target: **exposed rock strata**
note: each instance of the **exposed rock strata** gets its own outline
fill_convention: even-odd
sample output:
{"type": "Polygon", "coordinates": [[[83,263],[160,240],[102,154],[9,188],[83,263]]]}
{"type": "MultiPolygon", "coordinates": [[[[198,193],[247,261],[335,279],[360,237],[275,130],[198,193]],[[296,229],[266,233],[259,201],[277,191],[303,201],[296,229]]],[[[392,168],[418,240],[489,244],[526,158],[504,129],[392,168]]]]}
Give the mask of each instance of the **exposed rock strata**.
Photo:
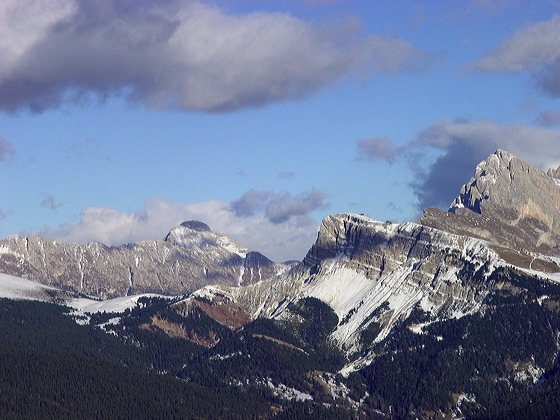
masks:
{"type": "Polygon", "coordinates": [[[374,356],[361,341],[362,333],[371,326],[380,329],[375,342],[386,336],[394,325],[408,317],[415,306],[429,313],[435,319],[444,319],[484,310],[484,296],[497,289],[510,287],[503,283],[495,284],[490,280],[492,272],[498,267],[511,265],[532,270],[544,277],[560,272],[557,264],[560,248],[560,182],[553,177],[560,171],[551,171],[547,174],[530,166],[508,152],[498,151],[476,167],[474,178],[464,186],[448,212],[428,208],[419,223],[392,224],[378,222],[359,215],[341,214],[327,217],[323,221],[316,241],[301,264],[277,278],[240,288],[213,285],[195,293],[219,305],[225,302],[245,308],[252,318],[260,316],[283,319],[291,315],[286,309],[291,303],[308,296],[316,297],[331,305],[339,318],[339,324],[330,337],[354,358],[354,366],[371,361],[374,356]]]}
{"type": "Polygon", "coordinates": [[[240,288],[213,286],[197,291],[195,295],[211,299],[218,297],[220,302],[233,302],[245,308],[253,317],[262,316],[283,319],[289,312],[285,310],[290,303],[307,296],[316,297],[331,305],[341,321],[331,337],[350,353],[360,348],[360,334],[372,322],[378,322],[383,327],[378,339],[384,338],[396,321],[406,318],[416,304],[435,315],[442,317],[456,316],[478,309],[491,285],[485,281],[499,259],[482,241],[441,231],[414,223],[396,224],[377,222],[362,216],[347,214],[328,216],[323,220],[317,240],[301,264],[279,278],[240,288]],[[375,316],[370,315],[386,302],[386,309],[375,316]]]}
{"type": "Polygon", "coordinates": [[[286,269],[284,265],[275,263],[262,255],[244,248],[226,236],[212,232],[204,223],[191,221],[175,228],[161,241],[147,241],[115,247],[108,247],[98,243],[91,243],[84,246],[31,236],[27,238],[10,238],[0,241],[0,272],[28,279],[66,290],[105,298],[144,293],[156,293],[168,295],[184,295],[209,284],[245,285],[262,280],[286,269]]]}
{"type": "MultiPolygon", "coordinates": [[[[474,175],[469,182],[462,187],[459,195],[451,205],[448,212],[433,208],[425,209],[423,217],[419,220],[421,224],[450,232],[485,239],[501,249],[513,250],[517,257],[539,254],[550,256],[560,256],[560,187],[557,180],[551,176],[559,172],[550,170],[548,174],[531,166],[515,156],[505,151],[499,150],[477,166],[474,175]]],[[[556,264],[545,266],[545,260],[541,259],[541,268],[546,271],[560,271],[556,264]]],[[[511,253],[503,253],[505,259],[516,258],[511,253]]],[[[526,257],[526,261],[532,260],[526,257]]]]}

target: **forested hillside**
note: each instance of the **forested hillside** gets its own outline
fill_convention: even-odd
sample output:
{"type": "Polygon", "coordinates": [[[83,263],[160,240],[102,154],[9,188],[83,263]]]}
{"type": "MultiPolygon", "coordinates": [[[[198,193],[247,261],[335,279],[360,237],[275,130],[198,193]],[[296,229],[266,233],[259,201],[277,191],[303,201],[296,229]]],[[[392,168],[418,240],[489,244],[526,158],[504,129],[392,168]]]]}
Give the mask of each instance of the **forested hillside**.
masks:
{"type": "Polygon", "coordinates": [[[489,281],[506,286],[485,297],[485,311],[457,318],[441,320],[416,307],[408,318],[401,320],[385,340],[375,340],[378,331],[374,322],[362,335],[363,352],[376,354],[373,363],[346,376],[338,373],[350,359],[361,356],[345,354],[329,340],[329,334],[340,321],[330,307],[316,298],[301,299],[288,308],[291,315],[281,320],[259,318],[239,328],[228,328],[198,309],[185,316],[180,315],[175,301],[158,298],[141,298],[136,307],[121,314],[94,314],[76,324],[68,307],[31,301],[0,300],[0,405],[4,418],[35,418],[39,415],[54,418],[171,418],[300,418],[434,418],[453,414],[474,418],[555,418],[560,409],[560,375],[558,369],[558,336],[560,329],[560,286],[506,269],[499,269],[489,281]]]}

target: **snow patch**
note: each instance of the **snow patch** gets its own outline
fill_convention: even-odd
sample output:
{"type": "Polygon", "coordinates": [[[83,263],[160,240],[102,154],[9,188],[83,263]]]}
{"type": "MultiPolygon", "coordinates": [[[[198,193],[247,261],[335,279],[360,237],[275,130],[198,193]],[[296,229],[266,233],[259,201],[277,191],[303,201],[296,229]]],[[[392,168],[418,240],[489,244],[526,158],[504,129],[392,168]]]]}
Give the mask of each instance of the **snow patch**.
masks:
{"type": "Polygon", "coordinates": [[[136,307],[138,300],[142,297],[157,297],[169,299],[174,298],[172,297],[155,294],[142,294],[140,295],[122,297],[100,301],[96,301],[91,299],[83,298],[72,299],[67,302],[67,305],[72,307],[81,312],[86,313],[99,313],[103,312],[112,313],[119,313],[123,312],[127,309],[131,309],[136,307]]]}
{"type": "Polygon", "coordinates": [[[12,299],[22,299],[46,301],[51,301],[50,296],[48,292],[54,293],[60,290],[58,289],[44,285],[25,279],[5,274],[0,274],[0,297],[12,299]]]}
{"type": "Polygon", "coordinates": [[[310,394],[304,393],[294,388],[290,388],[283,384],[274,385],[269,379],[267,385],[271,388],[275,395],[285,399],[294,400],[300,401],[313,400],[313,398],[310,394]]]}

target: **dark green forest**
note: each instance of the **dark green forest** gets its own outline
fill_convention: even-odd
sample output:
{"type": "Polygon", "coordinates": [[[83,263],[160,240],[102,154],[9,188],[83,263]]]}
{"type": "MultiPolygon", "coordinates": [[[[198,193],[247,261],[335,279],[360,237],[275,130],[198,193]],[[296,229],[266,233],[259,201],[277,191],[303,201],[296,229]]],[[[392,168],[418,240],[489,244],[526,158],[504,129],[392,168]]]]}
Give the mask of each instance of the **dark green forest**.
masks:
{"type": "MultiPolygon", "coordinates": [[[[368,366],[345,377],[336,373],[350,360],[327,338],[340,321],[329,306],[315,298],[302,299],[288,306],[289,315],[283,321],[259,318],[238,329],[231,329],[215,321],[198,307],[183,317],[174,308],[171,300],[144,297],[135,308],[120,314],[120,322],[98,327],[116,314],[94,314],[87,325],[76,324],[67,307],[32,301],[0,299],[0,418],[379,418],[441,418],[452,413],[469,418],[558,418],[560,411],[560,371],[558,363],[558,338],[560,330],[560,286],[501,268],[486,281],[508,286],[497,288],[485,297],[483,311],[457,318],[441,320],[416,307],[406,319],[401,320],[384,340],[375,343],[380,325],[372,321],[360,336],[363,352],[376,352],[375,361],[368,366]],[[289,387],[308,396],[306,400],[288,399],[274,391],[281,386],[289,387]],[[174,336],[154,323],[154,318],[173,327],[183,335],[174,336]],[[334,395],[328,383],[339,383],[347,392],[343,395],[334,395]],[[414,333],[410,326],[424,323],[421,334],[414,333]]],[[[382,305],[372,317],[388,310],[388,305],[382,305]]]]}

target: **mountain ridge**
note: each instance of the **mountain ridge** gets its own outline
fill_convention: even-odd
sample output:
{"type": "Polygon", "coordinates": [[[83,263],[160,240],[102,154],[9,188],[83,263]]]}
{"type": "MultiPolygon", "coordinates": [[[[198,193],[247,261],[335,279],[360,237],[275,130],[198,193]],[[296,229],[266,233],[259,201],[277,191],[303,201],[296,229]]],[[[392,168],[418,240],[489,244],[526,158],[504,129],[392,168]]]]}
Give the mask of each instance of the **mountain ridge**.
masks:
{"type": "MultiPolygon", "coordinates": [[[[508,238],[503,232],[509,225],[503,222],[499,225],[502,230],[488,230],[487,234],[471,234],[481,227],[480,218],[487,218],[489,225],[498,223],[502,210],[490,193],[481,195],[480,213],[476,212],[478,205],[472,198],[477,191],[503,192],[504,187],[476,190],[477,186],[488,186],[481,180],[494,169],[503,178],[504,167],[518,193],[528,186],[544,184],[560,190],[552,178],[510,154],[499,150],[478,166],[471,181],[466,185],[452,207],[455,212],[428,211],[418,223],[408,222],[400,224],[378,222],[361,215],[345,213],[328,216],[322,221],[316,241],[300,264],[289,271],[274,278],[240,288],[223,285],[210,285],[194,293],[190,299],[201,297],[215,302],[239,305],[254,319],[261,317],[282,320],[289,314],[288,308],[297,301],[309,297],[318,298],[331,306],[339,318],[339,323],[330,336],[352,360],[345,372],[368,365],[375,357],[372,344],[382,341],[394,327],[409,317],[416,307],[438,319],[448,319],[460,317],[483,310],[485,298],[504,285],[493,280],[498,269],[513,269],[540,276],[543,281],[560,281],[560,269],[555,256],[536,253],[540,249],[515,249],[516,242],[501,242],[503,237],[508,238]],[[372,343],[364,347],[360,337],[374,325],[378,325],[378,330],[372,343]],[[472,208],[458,206],[460,202],[470,201],[472,208]],[[431,214],[438,215],[441,219],[429,218],[431,214]]],[[[514,224],[514,232],[521,231],[527,240],[533,237],[532,224],[514,224]]],[[[535,194],[530,191],[518,200],[520,207],[533,198],[535,194]]],[[[560,192],[553,198],[560,203],[560,192]]],[[[556,248],[549,247],[550,254],[556,248]]]]}
{"type": "Polygon", "coordinates": [[[185,295],[207,284],[221,283],[233,285],[249,284],[287,269],[287,265],[275,263],[262,255],[242,247],[234,240],[224,235],[212,232],[208,226],[199,221],[190,221],[172,229],[163,240],[138,242],[115,247],[110,247],[94,242],[84,245],[65,243],[37,236],[8,238],[0,241],[0,272],[28,279],[70,291],[105,298],[144,293],[154,293],[170,295],[185,295]]]}
{"type": "Polygon", "coordinates": [[[418,223],[453,233],[476,237],[488,241],[505,261],[523,268],[538,267],[539,271],[552,272],[560,271],[560,267],[556,258],[560,253],[560,220],[556,216],[560,211],[560,187],[555,179],[550,175],[560,170],[544,172],[531,166],[509,152],[498,150],[477,166],[474,175],[461,189],[459,194],[446,211],[435,208],[427,208],[418,223]]]}
{"type": "MultiPolygon", "coordinates": [[[[499,151],[478,165],[473,176],[447,211],[427,209],[420,221],[402,223],[380,222],[358,214],[342,213],[323,218],[315,242],[301,262],[293,266],[277,266],[261,254],[246,249],[223,235],[215,234],[203,222],[191,221],[171,229],[165,240],[110,248],[94,243],[91,248],[104,255],[130,253],[129,258],[138,257],[145,248],[147,261],[178,268],[183,262],[175,263],[177,254],[196,261],[190,272],[206,277],[211,267],[235,274],[219,284],[209,283],[187,295],[170,299],[152,295],[122,297],[96,302],[34,283],[0,275],[0,294],[61,304],[75,307],[55,310],[66,313],[86,328],[108,332],[120,343],[142,353],[147,369],[206,386],[237,387],[264,397],[270,403],[269,417],[301,418],[321,408],[324,418],[333,418],[342,413],[349,418],[511,418],[515,412],[534,413],[533,418],[558,418],[560,399],[556,396],[560,379],[560,271],[555,236],[555,211],[559,196],[555,179],[505,151],[499,151]],[[551,191],[543,199],[540,184],[551,191]]],[[[40,262],[56,245],[27,237],[26,254],[40,262]]],[[[17,328],[5,335],[20,341],[18,314],[12,301],[0,300],[2,311],[17,328]]],[[[52,274],[63,268],[57,261],[86,251],[52,254],[47,273],[52,274]]],[[[0,243],[0,262],[13,259],[15,254],[4,243],[0,243]]],[[[111,259],[91,259],[90,264],[110,265],[111,259]]],[[[153,280],[157,265],[148,266],[147,280],[153,280]]],[[[137,277],[126,258],[122,259],[130,277],[137,277]]]]}

